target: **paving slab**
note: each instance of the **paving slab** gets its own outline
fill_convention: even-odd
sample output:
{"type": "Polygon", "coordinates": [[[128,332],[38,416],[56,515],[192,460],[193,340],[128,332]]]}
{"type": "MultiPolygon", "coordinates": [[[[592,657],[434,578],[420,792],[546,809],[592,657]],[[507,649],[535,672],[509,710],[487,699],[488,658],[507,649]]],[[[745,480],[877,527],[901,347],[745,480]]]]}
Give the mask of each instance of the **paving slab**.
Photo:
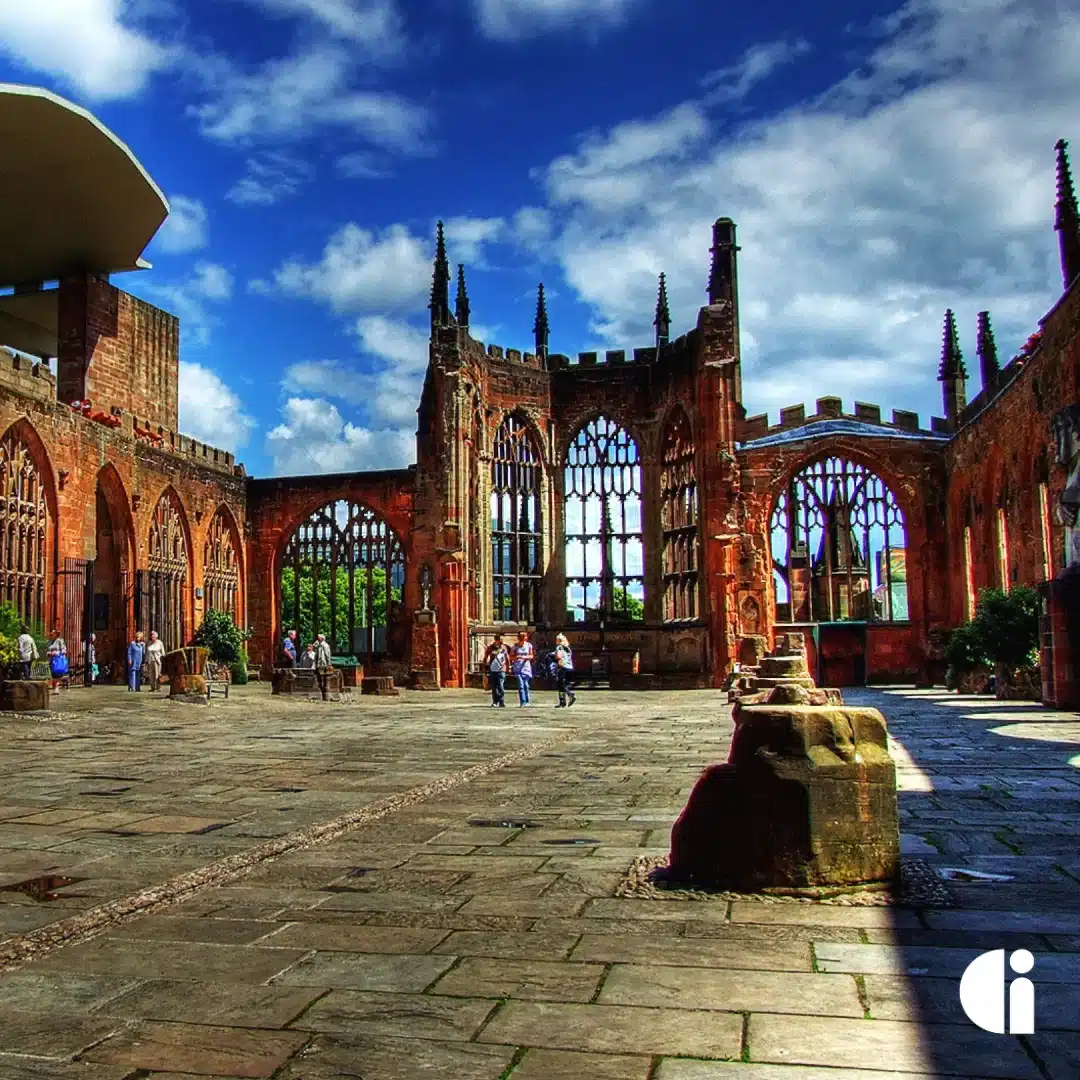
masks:
{"type": "Polygon", "coordinates": [[[864,1017],[864,1009],[855,980],[852,976],[662,966],[658,965],[615,964],[605,980],[597,1001],[602,1004],[630,1005],[694,1010],[707,1009],[726,1011],[784,1013],[800,1015],[864,1017]]]}
{"type": "Polygon", "coordinates": [[[649,1056],[631,1056],[623,1054],[585,1053],[569,1051],[530,1049],[525,1053],[512,1074],[512,1080],[601,1080],[649,1080],[653,1059],[649,1056]]]}
{"type": "Polygon", "coordinates": [[[228,1027],[145,1021],[94,1047],[85,1054],[87,1060],[104,1064],[121,1065],[148,1070],[177,1071],[199,1075],[224,1075],[232,1077],[257,1078],[269,1077],[307,1043],[309,1037],[303,1033],[262,1031],[228,1027]]]}
{"type": "Polygon", "coordinates": [[[419,993],[441,976],[455,963],[456,957],[381,953],[367,954],[343,952],[316,952],[293,966],[277,979],[277,985],[351,989],[410,993],[419,993]]]}
{"type": "Polygon", "coordinates": [[[413,1039],[458,1040],[468,1041],[477,1033],[497,1005],[492,1000],[440,996],[433,994],[367,993],[342,990],[333,990],[310,1007],[292,1026],[305,1031],[330,1033],[390,1036],[413,1039]]]}
{"type": "Polygon", "coordinates": [[[464,957],[432,987],[433,992],[445,995],[527,999],[563,1002],[588,1002],[593,998],[605,973],[606,967],[600,964],[566,963],[464,957]]]}
{"type": "Polygon", "coordinates": [[[724,1058],[734,1058],[740,1055],[743,1021],[741,1014],[584,1004],[559,1004],[513,1000],[506,1003],[484,1029],[479,1038],[484,1044],[493,1042],[556,1049],[613,1053],[661,1054],[724,1058]]]}

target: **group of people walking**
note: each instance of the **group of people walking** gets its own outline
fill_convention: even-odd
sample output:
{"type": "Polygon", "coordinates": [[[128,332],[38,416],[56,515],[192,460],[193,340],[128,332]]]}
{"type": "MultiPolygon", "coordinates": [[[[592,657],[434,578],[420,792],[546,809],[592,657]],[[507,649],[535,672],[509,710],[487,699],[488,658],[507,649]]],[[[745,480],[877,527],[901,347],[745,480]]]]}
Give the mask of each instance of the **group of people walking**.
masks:
{"type": "MultiPolygon", "coordinates": [[[[138,631],[126,648],[126,678],[129,691],[139,691],[144,680],[148,682],[152,692],[158,691],[165,648],[156,631],[151,631],[147,642],[142,631],[138,631]]],[[[45,648],[53,691],[59,690],[69,671],[69,661],[67,645],[60,630],[56,628],[45,648]]],[[[28,626],[22,625],[16,643],[20,673],[23,679],[30,680],[34,661],[41,659],[38,646],[28,626]]],[[[99,680],[96,634],[91,634],[85,645],[85,685],[92,685],[99,680]]]]}
{"type": "MultiPolygon", "coordinates": [[[[513,675],[517,683],[520,708],[531,705],[531,683],[535,673],[536,651],[526,631],[520,631],[513,646],[507,647],[501,633],[497,633],[485,652],[484,665],[487,672],[492,696],[491,707],[505,707],[505,682],[507,674],[513,675]]],[[[556,648],[543,659],[555,679],[558,696],[558,707],[570,707],[576,702],[576,696],[573,690],[573,655],[566,635],[559,633],[556,638],[556,648]]]]}

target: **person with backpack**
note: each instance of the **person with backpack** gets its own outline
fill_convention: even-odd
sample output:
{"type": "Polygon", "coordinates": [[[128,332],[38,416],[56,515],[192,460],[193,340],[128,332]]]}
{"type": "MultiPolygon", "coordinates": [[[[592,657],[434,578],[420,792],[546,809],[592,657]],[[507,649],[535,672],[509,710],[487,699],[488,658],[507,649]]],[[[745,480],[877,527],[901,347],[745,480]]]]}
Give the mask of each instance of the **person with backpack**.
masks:
{"type": "Polygon", "coordinates": [[[556,648],[553,654],[553,663],[559,700],[557,707],[572,707],[577,699],[572,687],[573,671],[573,657],[569,642],[565,635],[561,633],[556,636],[556,648]]]}
{"type": "Polygon", "coordinates": [[[509,657],[508,650],[503,642],[501,633],[496,633],[493,642],[486,650],[484,661],[488,676],[492,697],[491,707],[505,707],[505,680],[509,657]]]}

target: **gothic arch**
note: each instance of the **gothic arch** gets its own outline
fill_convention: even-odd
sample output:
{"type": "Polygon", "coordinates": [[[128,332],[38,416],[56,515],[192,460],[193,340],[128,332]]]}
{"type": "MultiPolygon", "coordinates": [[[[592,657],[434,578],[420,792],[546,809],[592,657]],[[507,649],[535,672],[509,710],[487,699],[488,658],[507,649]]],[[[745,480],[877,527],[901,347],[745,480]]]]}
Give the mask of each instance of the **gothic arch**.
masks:
{"type": "Polygon", "coordinates": [[[541,592],[544,570],[544,512],[545,474],[543,454],[527,417],[517,410],[505,414],[496,431],[491,456],[490,479],[491,578],[492,598],[491,613],[493,621],[535,623],[541,616],[541,592]]]}
{"type": "Polygon", "coordinates": [[[581,424],[574,432],[563,457],[563,537],[566,574],[566,608],[577,621],[589,622],[616,619],[642,620],[644,616],[645,586],[642,467],[640,445],[629,430],[617,421],[600,414],[581,424]]]}
{"type": "Polygon", "coordinates": [[[660,493],[664,595],[663,614],[665,622],[697,618],[700,609],[699,586],[699,501],[696,471],[696,447],[689,418],[681,404],[675,404],[668,412],[661,435],[661,489],[660,493]]]}
{"type": "Polygon", "coordinates": [[[557,457],[558,467],[565,469],[569,452],[575,440],[584,429],[602,419],[612,423],[626,432],[637,448],[640,461],[648,441],[642,429],[620,409],[611,409],[590,407],[575,415],[569,416],[564,425],[564,430],[568,433],[557,444],[557,457]]]}
{"type": "Polygon", "coordinates": [[[0,440],[0,600],[14,604],[21,618],[32,625],[55,621],[55,591],[59,528],[57,500],[51,465],[42,441],[28,420],[21,418],[10,425],[0,440]]]}
{"type": "Polygon", "coordinates": [[[193,583],[193,547],[190,529],[181,500],[173,487],[168,484],[159,496],[152,509],[147,537],[146,569],[138,572],[135,609],[136,628],[144,632],[157,631],[168,651],[184,646],[190,633],[193,583]]]}
{"type": "Polygon", "coordinates": [[[787,471],[788,480],[775,493],[768,521],[770,554],[778,609],[787,609],[787,618],[778,616],[780,622],[832,622],[840,620],[899,622],[909,620],[908,593],[908,536],[911,525],[895,492],[874,466],[857,460],[846,452],[816,453],[796,469],[787,471]]]}
{"type": "Polygon", "coordinates": [[[356,499],[324,499],[322,504],[286,534],[276,565],[275,588],[284,629],[296,629],[304,644],[320,633],[325,635],[335,655],[355,654],[360,657],[374,657],[402,651],[389,640],[395,621],[394,609],[403,601],[406,570],[405,550],[397,533],[380,513],[356,499]]]}
{"type": "Polygon", "coordinates": [[[204,608],[224,611],[231,615],[237,626],[243,623],[243,600],[244,568],[243,545],[235,518],[227,504],[221,503],[217,508],[207,528],[204,540],[203,574],[204,608]]]}

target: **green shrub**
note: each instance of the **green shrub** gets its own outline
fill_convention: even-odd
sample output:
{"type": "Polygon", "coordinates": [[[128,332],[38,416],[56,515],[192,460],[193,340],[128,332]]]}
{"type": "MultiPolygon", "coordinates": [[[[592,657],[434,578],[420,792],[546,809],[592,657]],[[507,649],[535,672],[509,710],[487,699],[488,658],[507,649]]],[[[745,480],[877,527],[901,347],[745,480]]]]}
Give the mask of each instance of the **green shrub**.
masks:
{"type": "Polygon", "coordinates": [[[980,668],[992,666],[992,661],[985,649],[984,644],[973,623],[967,623],[950,632],[944,650],[944,657],[950,670],[957,675],[965,674],[980,668]]]}
{"type": "Polygon", "coordinates": [[[1040,597],[1034,589],[1018,586],[1007,592],[997,589],[985,589],[980,592],[975,616],[971,624],[984,652],[992,662],[1011,668],[1030,668],[1038,665],[1040,597]]]}
{"type": "Polygon", "coordinates": [[[18,661],[18,651],[16,638],[5,633],[0,633],[0,669],[6,670],[13,667],[18,661]]]}
{"type": "Polygon", "coordinates": [[[232,685],[246,685],[248,682],[248,658],[246,650],[241,649],[240,659],[232,664],[230,668],[231,678],[232,685]]]}
{"type": "Polygon", "coordinates": [[[238,664],[244,654],[244,643],[251,635],[236,626],[229,613],[213,610],[206,611],[203,621],[195,635],[195,644],[208,649],[208,660],[231,665],[238,664]]]}
{"type": "Polygon", "coordinates": [[[980,592],[974,620],[950,632],[945,646],[944,657],[952,675],[959,676],[979,669],[1000,665],[1010,670],[1031,669],[1038,666],[1040,600],[1036,590],[1019,586],[1007,592],[997,589],[985,589],[980,592]]]}

